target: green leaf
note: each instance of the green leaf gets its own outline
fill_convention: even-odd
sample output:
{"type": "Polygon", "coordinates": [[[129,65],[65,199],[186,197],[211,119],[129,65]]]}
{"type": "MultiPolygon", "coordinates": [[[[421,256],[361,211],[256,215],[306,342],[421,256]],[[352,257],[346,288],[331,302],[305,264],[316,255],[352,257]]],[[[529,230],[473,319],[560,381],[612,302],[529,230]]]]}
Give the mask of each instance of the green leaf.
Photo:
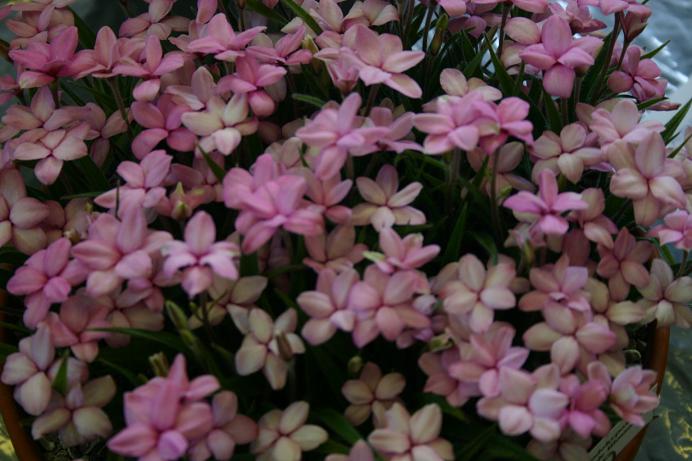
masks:
{"type": "Polygon", "coordinates": [[[462,209],[458,216],[454,227],[448,241],[449,243],[445,252],[444,259],[444,264],[457,260],[459,256],[461,245],[466,227],[469,208],[469,202],[467,201],[462,208],[462,209]]]}
{"type": "Polygon", "coordinates": [[[516,443],[510,438],[500,434],[496,434],[486,446],[486,452],[490,455],[490,459],[510,459],[516,461],[538,461],[535,457],[528,453],[526,449],[516,443]]]}
{"type": "Polygon", "coordinates": [[[62,395],[66,394],[68,386],[67,378],[68,360],[69,353],[67,350],[63,355],[61,363],[58,372],[53,380],[52,385],[53,389],[54,389],[62,395]]]}
{"type": "Polygon", "coordinates": [[[79,193],[75,194],[65,195],[61,197],[61,200],[68,200],[84,198],[93,198],[98,196],[106,192],[107,191],[90,191],[92,192],[87,192],[79,193]]]}
{"type": "Polygon", "coordinates": [[[511,76],[509,75],[500,59],[498,57],[490,43],[490,39],[486,34],[486,41],[488,44],[488,49],[499,84],[501,90],[505,96],[512,96],[514,93],[514,82],[511,76]]]}
{"type": "Polygon", "coordinates": [[[341,389],[342,383],[346,380],[345,374],[342,369],[335,365],[333,360],[322,347],[313,347],[308,349],[308,354],[312,356],[315,359],[310,361],[317,365],[316,367],[322,374],[325,379],[327,384],[334,395],[341,395],[341,389]]]}
{"type": "Polygon", "coordinates": [[[341,413],[329,408],[313,410],[312,414],[322,421],[332,432],[340,436],[345,441],[352,445],[364,438],[349,422],[341,413]]]}
{"type": "Polygon", "coordinates": [[[562,120],[556,104],[552,97],[548,93],[544,91],[544,97],[549,126],[552,131],[556,133],[560,133],[562,126],[562,120]]]}
{"type": "Polygon", "coordinates": [[[123,334],[133,337],[142,339],[162,345],[179,352],[185,352],[186,350],[182,342],[179,337],[171,333],[165,332],[154,332],[135,328],[115,327],[111,327],[109,328],[94,328],[89,330],[94,331],[98,331],[123,334]]]}
{"type": "Polygon", "coordinates": [[[662,97],[658,98],[656,98],[645,101],[637,105],[639,111],[643,111],[656,104],[667,99],[668,98],[662,97]]]}
{"type": "Polygon", "coordinates": [[[322,33],[322,30],[313,17],[308,14],[302,7],[297,4],[292,0],[281,0],[281,3],[287,7],[295,14],[302,19],[304,23],[308,26],[318,35],[322,33]]]}
{"type": "Polygon", "coordinates": [[[135,387],[143,384],[142,380],[138,378],[134,373],[127,368],[105,359],[99,357],[96,362],[106,367],[121,375],[129,381],[135,387]]]}
{"type": "Polygon", "coordinates": [[[258,256],[256,252],[251,254],[242,254],[240,258],[240,273],[244,276],[257,275],[260,273],[259,268],[258,256]]]}
{"type": "Polygon", "coordinates": [[[469,423],[470,421],[468,417],[463,413],[461,409],[451,406],[447,401],[447,400],[438,395],[430,394],[424,394],[423,400],[426,404],[430,403],[438,405],[441,409],[443,413],[450,416],[459,421],[463,423],[469,423]]]}
{"type": "Polygon", "coordinates": [[[471,234],[474,238],[485,250],[489,255],[494,265],[497,261],[498,255],[498,251],[495,243],[493,239],[489,234],[483,233],[473,233],[471,234]]]}
{"type": "Polygon", "coordinates": [[[224,169],[213,160],[209,154],[200,148],[200,150],[207,164],[210,168],[218,181],[223,182],[226,173],[224,169]]]}
{"type": "Polygon", "coordinates": [[[658,47],[650,52],[646,53],[647,54],[642,55],[641,59],[650,59],[654,57],[667,46],[670,42],[670,40],[667,40],[662,44],[658,47]]]}
{"type": "Polygon", "coordinates": [[[17,352],[18,350],[16,346],[14,345],[4,343],[0,343],[0,356],[4,359],[11,354],[17,352]]]}
{"type": "Polygon", "coordinates": [[[281,26],[285,25],[288,21],[274,9],[270,9],[259,0],[246,0],[246,5],[248,9],[253,11],[265,17],[276,24],[281,26]]]}
{"type": "Polygon", "coordinates": [[[290,96],[295,100],[307,103],[318,108],[322,108],[326,103],[320,99],[316,97],[310,95],[304,94],[294,93],[290,96]]]}
{"type": "Polygon", "coordinates": [[[72,8],[68,7],[68,10],[70,10],[74,18],[74,23],[78,30],[79,41],[81,45],[85,48],[93,48],[96,39],[96,35],[90,27],[72,8]]]}
{"type": "Polygon", "coordinates": [[[677,155],[685,146],[692,138],[692,134],[691,134],[685,138],[682,143],[678,146],[669,154],[668,158],[675,158],[677,155]]]}
{"type": "Polygon", "coordinates": [[[665,128],[662,134],[664,141],[667,145],[671,141],[675,135],[678,128],[686,116],[692,104],[692,98],[687,101],[687,102],[683,107],[679,109],[677,113],[666,123],[665,128]]]}
{"type": "Polygon", "coordinates": [[[466,461],[477,460],[480,454],[490,441],[496,434],[496,430],[494,425],[490,425],[470,440],[465,442],[458,453],[456,459],[459,461],[466,461]]]}

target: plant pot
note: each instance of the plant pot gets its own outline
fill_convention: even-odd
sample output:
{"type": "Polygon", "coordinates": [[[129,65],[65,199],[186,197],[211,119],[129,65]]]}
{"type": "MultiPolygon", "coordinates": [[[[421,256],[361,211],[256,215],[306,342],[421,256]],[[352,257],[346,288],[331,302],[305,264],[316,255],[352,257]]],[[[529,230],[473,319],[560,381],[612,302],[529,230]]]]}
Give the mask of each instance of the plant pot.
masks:
{"type": "MultiPolygon", "coordinates": [[[[41,461],[43,457],[38,446],[21,422],[21,413],[14,399],[12,390],[9,386],[0,383],[0,411],[17,456],[20,461],[41,461]]],[[[662,384],[667,362],[670,334],[670,328],[656,328],[656,324],[650,324],[648,334],[650,346],[647,350],[644,359],[644,366],[657,372],[657,394],[661,392],[662,384]]],[[[645,436],[647,427],[644,427],[617,457],[615,461],[633,461],[645,436]]],[[[5,292],[0,289],[0,306],[3,306],[6,298],[5,292]]],[[[5,341],[5,330],[0,326],[0,341],[5,341]]],[[[0,320],[3,316],[2,311],[0,311],[0,320]]]]}

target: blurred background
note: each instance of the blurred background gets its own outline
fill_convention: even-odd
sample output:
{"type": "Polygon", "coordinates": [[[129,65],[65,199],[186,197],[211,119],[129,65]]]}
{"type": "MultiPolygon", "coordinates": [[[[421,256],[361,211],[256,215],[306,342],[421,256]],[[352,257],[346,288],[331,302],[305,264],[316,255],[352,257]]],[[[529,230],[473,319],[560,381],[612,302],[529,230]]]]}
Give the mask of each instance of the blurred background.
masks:
{"type": "MultiPolygon", "coordinates": [[[[655,414],[655,419],[651,422],[636,461],[674,461],[692,459],[692,333],[678,328],[673,328],[667,369],[662,391],[662,402],[655,414]]],[[[649,0],[648,5],[652,8],[653,13],[646,31],[637,38],[637,44],[648,51],[656,49],[666,41],[671,41],[656,57],[656,61],[669,82],[668,95],[674,101],[684,105],[692,96],[692,0],[649,0]]],[[[118,24],[125,18],[117,0],[77,0],[73,8],[95,31],[104,25],[118,24]]],[[[0,461],[16,461],[15,455],[3,424],[0,419],[0,461]]],[[[191,8],[194,2],[188,0],[179,2],[175,9],[191,8]]],[[[673,115],[669,113],[655,113],[650,116],[665,121],[673,115]]],[[[11,67],[3,61],[0,65],[0,73],[10,72],[11,67]]],[[[7,31],[0,28],[0,37],[7,40],[7,31]]],[[[692,112],[682,125],[692,124],[692,112]]]]}

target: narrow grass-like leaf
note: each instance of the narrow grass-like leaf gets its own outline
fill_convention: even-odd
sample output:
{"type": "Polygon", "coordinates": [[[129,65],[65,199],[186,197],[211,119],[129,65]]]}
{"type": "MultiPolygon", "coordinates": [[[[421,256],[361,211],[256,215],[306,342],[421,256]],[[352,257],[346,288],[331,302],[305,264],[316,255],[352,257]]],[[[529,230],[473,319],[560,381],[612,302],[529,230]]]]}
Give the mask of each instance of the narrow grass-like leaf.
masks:
{"type": "Polygon", "coordinates": [[[655,49],[643,55],[642,55],[641,59],[651,59],[654,57],[667,46],[670,42],[670,40],[666,40],[665,42],[655,49]]]}
{"type": "Polygon", "coordinates": [[[269,8],[260,1],[258,0],[246,0],[246,5],[248,9],[257,13],[263,16],[278,25],[283,26],[289,21],[285,18],[275,10],[269,8]]]}
{"type": "Polygon", "coordinates": [[[322,30],[313,17],[308,14],[304,9],[292,0],[281,0],[281,3],[287,7],[295,14],[302,19],[305,24],[309,27],[318,35],[322,33],[322,30]]]}
{"type": "Polygon", "coordinates": [[[682,122],[685,118],[689,110],[692,103],[692,98],[687,101],[687,102],[683,107],[679,109],[677,113],[668,121],[665,126],[665,130],[661,134],[666,144],[667,144],[672,140],[676,133],[678,128],[682,122]]]}
{"type": "Polygon", "coordinates": [[[214,161],[209,154],[200,148],[205,161],[212,171],[214,175],[218,181],[223,182],[226,173],[223,168],[214,161]]]}
{"type": "Polygon", "coordinates": [[[467,201],[463,206],[461,211],[458,216],[451,234],[448,241],[449,243],[444,254],[444,264],[457,260],[459,256],[461,245],[466,227],[469,208],[469,202],[467,201]]]}
{"type": "Polygon", "coordinates": [[[550,95],[546,92],[544,92],[544,98],[547,116],[548,116],[548,124],[551,130],[556,133],[560,133],[562,126],[562,118],[555,102],[550,95]]]}
{"type": "Polygon", "coordinates": [[[312,414],[321,420],[324,424],[327,427],[345,441],[352,445],[364,438],[350,423],[341,413],[329,408],[324,408],[320,409],[312,410],[312,414]]]}
{"type": "Polygon", "coordinates": [[[322,100],[314,96],[309,95],[305,94],[295,93],[290,96],[295,100],[306,103],[321,109],[326,103],[322,100]]]}
{"type": "Polygon", "coordinates": [[[109,328],[99,328],[89,329],[92,331],[97,331],[122,334],[142,339],[162,345],[179,352],[185,352],[185,348],[179,337],[171,333],[165,332],[154,332],[135,328],[115,327],[111,327],[109,328]]]}

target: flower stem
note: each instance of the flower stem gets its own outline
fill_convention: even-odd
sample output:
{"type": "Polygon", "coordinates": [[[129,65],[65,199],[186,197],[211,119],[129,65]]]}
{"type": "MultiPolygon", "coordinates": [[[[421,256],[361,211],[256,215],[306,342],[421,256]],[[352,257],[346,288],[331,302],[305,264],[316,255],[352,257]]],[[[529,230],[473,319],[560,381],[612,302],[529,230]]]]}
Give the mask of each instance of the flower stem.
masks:
{"type": "Polygon", "coordinates": [[[427,52],[429,37],[430,28],[432,20],[433,13],[435,8],[435,0],[430,0],[425,20],[425,24],[423,34],[422,51],[427,52]]]}
{"type": "Polygon", "coordinates": [[[504,232],[502,228],[502,223],[500,217],[500,213],[497,194],[497,172],[499,163],[500,151],[499,148],[493,153],[492,166],[492,172],[490,188],[491,216],[492,225],[498,239],[500,241],[504,232]]]}
{"type": "Polygon", "coordinates": [[[363,116],[367,116],[374,105],[376,98],[380,88],[381,84],[377,83],[370,88],[368,96],[364,110],[363,116]]]}
{"type": "Polygon", "coordinates": [[[106,79],[107,82],[113,93],[117,106],[119,110],[124,123],[126,123],[128,128],[128,133],[131,133],[131,126],[128,122],[128,115],[124,100],[116,82],[110,79],[106,79]]]}
{"type": "Polygon", "coordinates": [[[504,31],[511,7],[504,3],[503,6],[503,10],[501,22],[499,32],[499,42],[497,54],[498,58],[501,59],[503,48],[505,36],[504,31]]]}

